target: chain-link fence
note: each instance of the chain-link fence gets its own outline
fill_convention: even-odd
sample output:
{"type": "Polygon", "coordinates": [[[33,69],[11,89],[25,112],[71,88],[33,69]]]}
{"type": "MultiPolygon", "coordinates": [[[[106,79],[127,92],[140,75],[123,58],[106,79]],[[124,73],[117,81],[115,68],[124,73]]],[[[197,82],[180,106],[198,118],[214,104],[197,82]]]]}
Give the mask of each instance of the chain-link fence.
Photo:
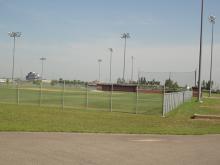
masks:
{"type": "Polygon", "coordinates": [[[187,101],[191,100],[193,96],[193,95],[192,91],[184,91],[182,92],[176,92],[168,93],[164,93],[163,106],[163,116],[164,116],[169,112],[173,110],[179,106],[187,101]]]}
{"type": "Polygon", "coordinates": [[[197,77],[196,71],[190,72],[145,72],[141,71],[143,72],[139,72],[139,87],[143,92],[151,94],[151,99],[153,99],[152,94],[152,93],[158,94],[161,93],[162,95],[162,103],[160,102],[155,102],[154,106],[162,106],[162,113],[164,117],[168,112],[169,112],[173,110],[185,102],[191,100],[193,96],[192,87],[195,87],[197,84],[196,75],[197,77]]]}
{"type": "Polygon", "coordinates": [[[143,90],[136,85],[132,85],[133,91],[122,91],[114,89],[115,85],[110,85],[110,90],[104,91],[101,89],[97,89],[97,87],[89,84],[79,85],[73,85],[65,84],[65,80],[55,85],[51,85],[50,83],[38,83],[34,84],[31,82],[23,82],[25,81],[14,84],[0,84],[0,102],[3,103],[16,104],[46,106],[59,107],[62,109],[69,108],[106,111],[115,112],[134,113],[147,114],[162,115],[162,93],[158,94],[154,94],[144,93],[143,90]]]}
{"type": "MultiPolygon", "coordinates": [[[[152,74],[142,74],[136,83],[130,84],[101,84],[95,85],[87,83],[83,84],[73,84],[65,83],[65,81],[61,81],[55,84],[39,81],[35,82],[21,81],[16,84],[0,84],[0,102],[5,103],[9,103],[29,105],[47,106],[60,107],[61,109],[68,108],[95,110],[114,112],[118,112],[153,115],[164,115],[171,110],[176,108],[181,102],[178,100],[188,100],[185,95],[182,99],[173,92],[181,92],[189,89],[189,84],[181,85],[177,82],[178,88],[175,87],[176,80],[173,75],[172,81],[166,81],[171,79],[171,73],[167,74],[158,73],[154,74],[155,75],[162,75],[163,80],[154,75],[152,74]],[[175,85],[172,89],[168,85],[175,85]],[[164,83],[166,86],[164,89],[164,83]],[[166,80],[168,74],[169,76],[166,80]],[[171,93],[173,94],[166,94],[171,93]]],[[[186,94],[188,96],[188,92],[183,92],[186,94]]]]}

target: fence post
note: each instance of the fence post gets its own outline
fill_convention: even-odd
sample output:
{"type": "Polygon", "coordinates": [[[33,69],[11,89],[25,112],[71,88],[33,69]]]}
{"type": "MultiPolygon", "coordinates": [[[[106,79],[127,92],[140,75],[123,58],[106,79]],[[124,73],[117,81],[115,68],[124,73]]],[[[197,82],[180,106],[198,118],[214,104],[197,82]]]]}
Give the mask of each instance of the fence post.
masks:
{"type": "Polygon", "coordinates": [[[110,98],[110,112],[112,112],[112,100],[113,88],[113,82],[111,85],[110,98]]]}
{"type": "Polygon", "coordinates": [[[163,101],[162,108],[162,116],[165,117],[166,106],[165,101],[165,84],[163,87],[162,100],[163,101]]]}
{"type": "Polygon", "coordinates": [[[183,91],[183,104],[185,101],[185,91],[183,91]]]}
{"type": "Polygon", "coordinates": [[[88,81],[86,84],[86,109],[88,109],[89,100],[87,99],[89,99],[88,96],[89,98],[88,93],[88,81]]]}
{"type": "Polygon", "coordinates": [[[17,83],[17,104],[19,104],[20,100],[20,94],[19,91],[20,93],[19,88],[19,83],[17,83]]]}
{"type": "Polygon", "coordinates": [[[135,114],[139,113],[138,112],[138,103],[139,95],[138,91],[139,89],[139,85],[137,85],[136,90],[136,101],[135,114]]]}
{"type": "Polygon", "coordinates": [[[42,84],[43,86],[42,82],[43,83],[41,79],[40,88],[40,95],[39,102],[39,106],[41,106],[42,96],[42,84]]]}
{"type": "Polygon", "coordinates": [[[62,99],[62,110],[64,110],[65,104],[64,106],[64,101],[65,87],[65,79],[63,82],[63,86],[62,99]]]}

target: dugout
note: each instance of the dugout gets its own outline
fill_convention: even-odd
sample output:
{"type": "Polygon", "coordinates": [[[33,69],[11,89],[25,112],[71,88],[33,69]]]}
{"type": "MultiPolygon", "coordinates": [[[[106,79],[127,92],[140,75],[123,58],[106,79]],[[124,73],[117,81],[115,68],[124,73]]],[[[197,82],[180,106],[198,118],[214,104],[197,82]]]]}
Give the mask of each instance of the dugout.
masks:
{"type": "MultiPolygon", "coordinates": [[[[192,87],[193,95],[193,97],[198,97],[199,93],[199,88],[197,87],[192,87]]],[[[202,96],[202,91],[201,92],[201,98],[202,96]]],[[[202,90],[204,89],[200,89],[202,90]]]]}
{"type": "Polygon", "coordinates": [[[113,86],[113,91],[117,91],[130,92],[136,92],[137,90],[137,85],[129,84],[97,84],[97,90],[106,91],[111,91],[111,90],[113,86]]]}

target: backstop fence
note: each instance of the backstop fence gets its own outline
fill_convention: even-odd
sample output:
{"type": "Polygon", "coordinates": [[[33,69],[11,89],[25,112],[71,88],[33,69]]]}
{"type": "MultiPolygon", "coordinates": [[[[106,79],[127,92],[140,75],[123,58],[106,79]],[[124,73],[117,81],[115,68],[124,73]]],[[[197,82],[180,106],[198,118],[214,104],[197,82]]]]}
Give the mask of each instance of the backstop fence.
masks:
{"type": "MultiPolygon", "coordinates": [[[[167,113],[176,108],[182,103],[191,99],[192,95],[191,87],[190,83],[180,83],[177,78],[174,77],[175,74],[181,77],[179,74],[175,73],[149,73],[140,72],[139,77],[137,82],[133,82],[126,86],[132,86],[132,91],[125,91],[122,89],[117,89],[117,84],[108,84],[110,89],[105,90],[89,83],[78,85],[68,84],[63,81],[56,84],[45,82],[35,82],[21,81],[14,84],[0,84],[0,102],[2,103],[30,105],[44,106],[59,107],[61,110],[69,108],[93,110],[97,110],[113,112],[121,112],[138,114],[157,115],[161,115],[165,116],[167,113]]],[[[182,75],[184,82],[187,78],[182,75]]],[[[188,74],[192,76],[193,72],[188,74]]],[[[121,85],[125,87],[125,84],[121,85]]]]}

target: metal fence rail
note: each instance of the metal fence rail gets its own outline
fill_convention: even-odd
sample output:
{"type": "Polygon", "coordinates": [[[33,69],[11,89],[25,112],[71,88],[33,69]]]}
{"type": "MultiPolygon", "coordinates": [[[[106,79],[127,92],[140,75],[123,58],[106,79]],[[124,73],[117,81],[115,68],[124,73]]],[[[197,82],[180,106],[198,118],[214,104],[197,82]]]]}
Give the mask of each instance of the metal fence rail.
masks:
{"type": "Polygon", "coordinates": [[[193,96],[193,92],[191,91],[185,91],[181,92],[177,92],[169,93],[164,93],[163,108],[163,116],[164,116],[169,112],[173,110],[182,104],[187,101],[190,101],[191,100],[193,96]]]}

